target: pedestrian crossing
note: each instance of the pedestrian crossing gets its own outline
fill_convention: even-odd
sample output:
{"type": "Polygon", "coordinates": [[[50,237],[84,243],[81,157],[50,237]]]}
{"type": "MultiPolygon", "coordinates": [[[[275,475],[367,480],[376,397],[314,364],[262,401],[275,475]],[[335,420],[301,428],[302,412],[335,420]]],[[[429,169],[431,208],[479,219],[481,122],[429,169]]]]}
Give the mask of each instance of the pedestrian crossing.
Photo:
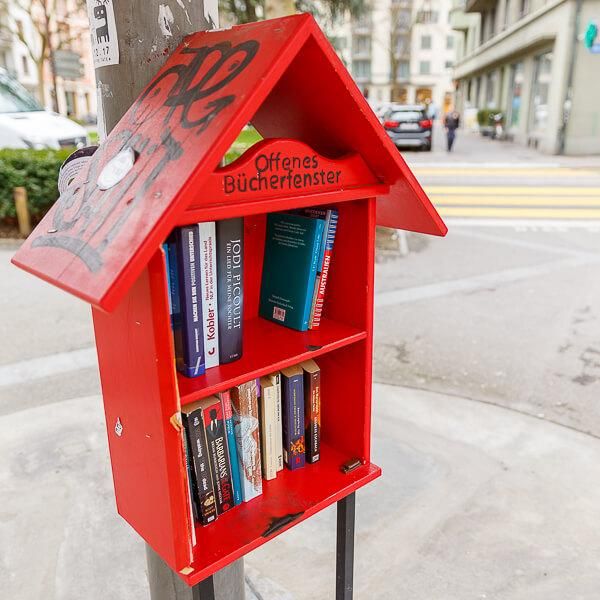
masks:
{"type": "Polygon", "coordinates": [[[447,220],[458,219],[467,223],[471,219],[482,223],[488,219],[492,225],[503,221],[510,225],[513,221],[554,223],[599,226],[600,222],[600,172],[593,169],[547,168],[497,168],[483,167],[455,168],[445,167],[438,169],[433,167],[421,168],[416,167],[415,172],[418,178],[422,176],[426,183],[424,187],[441,216],[447,220]],[[448,185],[450,172],[456,185],[448,185]],[[436,178],[443,179],[443,183],[437,183],[436,178]],[[505,183],[510,176],[510,186],[505,183]],[[485,179],[485,185],[481,185],[481,179],[485,179]],[[467,185],[471,179],[475,185],[467,185]],[[558,185],[547,185],[551,181],[558,185]]]}

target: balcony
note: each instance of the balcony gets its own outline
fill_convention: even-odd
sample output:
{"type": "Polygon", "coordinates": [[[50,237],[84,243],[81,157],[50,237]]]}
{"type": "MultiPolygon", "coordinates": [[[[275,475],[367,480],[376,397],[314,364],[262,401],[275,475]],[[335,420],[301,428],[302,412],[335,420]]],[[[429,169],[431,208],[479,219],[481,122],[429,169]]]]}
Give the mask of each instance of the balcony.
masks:
{"type": "Polygon", "coordinates": [[[465,13],[480,13],[488,11],[492,9],[497,4],[497,0],[466,0],[465,13]]]}

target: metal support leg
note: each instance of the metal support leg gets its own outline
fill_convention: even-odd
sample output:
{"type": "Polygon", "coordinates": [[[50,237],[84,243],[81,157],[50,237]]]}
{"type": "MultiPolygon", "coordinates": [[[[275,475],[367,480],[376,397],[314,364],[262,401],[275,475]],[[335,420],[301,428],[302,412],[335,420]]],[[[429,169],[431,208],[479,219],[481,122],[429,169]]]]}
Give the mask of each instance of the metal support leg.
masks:
{"type": "Polygon", "coordinates": [[[215,592],[214,585],[213,576],[210,576],[196,585],[192,587],[192,600],[215,600],[215,592]]]}
{"type": "Polygon", "coordinates": [[[336,600],[352,600],[353,596],[353,576],[354,554],[355,510],[355,492],[337,502],[337,545],[336,552],[337,556],[336,561],[336,600]]]}

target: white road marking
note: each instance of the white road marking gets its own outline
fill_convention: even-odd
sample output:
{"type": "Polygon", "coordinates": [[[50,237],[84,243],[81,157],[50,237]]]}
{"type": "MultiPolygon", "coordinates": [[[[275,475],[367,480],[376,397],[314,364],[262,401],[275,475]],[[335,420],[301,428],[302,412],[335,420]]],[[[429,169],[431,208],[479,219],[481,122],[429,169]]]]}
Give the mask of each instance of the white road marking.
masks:
{"type": "Polygon", "coordinates": [[[50,376],[66,373],[81,369],[97,366],[96,348],[92,347],[67,352],[63,352],[50,355],[2,365],[0,367],[0,387],[2,387],[24,383],[50,376]]]}

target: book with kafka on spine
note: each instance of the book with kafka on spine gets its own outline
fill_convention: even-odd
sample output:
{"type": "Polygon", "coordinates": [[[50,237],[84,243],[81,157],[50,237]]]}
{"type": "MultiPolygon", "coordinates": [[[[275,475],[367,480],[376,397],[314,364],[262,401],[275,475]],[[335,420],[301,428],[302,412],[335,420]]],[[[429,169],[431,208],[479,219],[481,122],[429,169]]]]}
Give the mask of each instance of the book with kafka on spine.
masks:
{"type": "Polygon", "coordinates": [[[267,225],[259,312],[260,316],[294,329],[305,331],[309,328],[310,315],[325,220],[284,213],[272,213],[267,216],[267,225]]]}

